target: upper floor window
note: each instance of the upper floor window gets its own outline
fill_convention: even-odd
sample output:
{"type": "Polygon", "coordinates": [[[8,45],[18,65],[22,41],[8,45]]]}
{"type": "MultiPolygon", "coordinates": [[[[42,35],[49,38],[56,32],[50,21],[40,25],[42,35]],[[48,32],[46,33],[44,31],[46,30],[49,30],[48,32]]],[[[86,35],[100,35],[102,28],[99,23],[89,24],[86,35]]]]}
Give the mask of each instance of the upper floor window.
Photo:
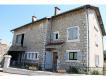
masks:
{"type": "Polygon", "coordinates": [[[24,36],[24,34],[18,34],[20,35],[16,35],[16,43],[21,44],[21,46],[23,46],[24,36]]]}
{"type": "Polygon", "coordinates": [[[95,44],[97,48],[98,46],[99,41],[97,40],[99,40],[98,35],[95,35],[95,44]]]}
{"type": "Polygon", "coordinates": [[[67,29],[67,40],[70,41],[78,40],[79,38],[79,27],[77,26],[73,26],[75,27],[71,27],[67,29]]]}
{"type": "Polygon", "coordinates": [[[53,33],[53,38],[54,40],[58,40],[59,38],[59,32],[58,31],[53,33]]]}
{"type": "Polygon", "coordinates": [[[98,30],[94,25],[94,29],[98,32],[98,30]]]}

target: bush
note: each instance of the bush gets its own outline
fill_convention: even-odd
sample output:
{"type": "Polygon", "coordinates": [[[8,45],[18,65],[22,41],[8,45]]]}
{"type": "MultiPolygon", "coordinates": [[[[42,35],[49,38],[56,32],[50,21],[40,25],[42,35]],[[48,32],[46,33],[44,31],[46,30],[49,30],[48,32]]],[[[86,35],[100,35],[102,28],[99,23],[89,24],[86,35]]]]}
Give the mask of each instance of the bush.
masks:
{"type": "Polygon", "coordinates": [[[95,69],[92,73],[92,75],[99,75],[99,72],[96,70],[95,69]]]}
{"type": "Polygon", "coordinates": [[[73,67],[70,66],[68,70],[67,69],[67,73],[79,73],[79,70],[77,68],[73,67]]]}

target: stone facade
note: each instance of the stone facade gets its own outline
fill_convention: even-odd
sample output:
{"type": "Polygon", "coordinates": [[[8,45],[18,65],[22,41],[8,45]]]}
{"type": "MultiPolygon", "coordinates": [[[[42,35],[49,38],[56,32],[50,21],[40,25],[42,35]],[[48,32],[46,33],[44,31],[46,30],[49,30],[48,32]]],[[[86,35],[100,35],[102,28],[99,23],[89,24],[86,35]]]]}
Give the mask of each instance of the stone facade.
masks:
{"type": "Polygon", "coordinates": [[[77,11],[70,13],[57,17],[53,18],[52,21],[52,32],[59,31],[60,38],[59,39],[64,41],[65,43],[64,42],[63,47],[61,47],[59,52],[58,54],[59,58],[58,56],[59,63],[57,64],[61,66],[58,66],[58,68],[63,66],[63,67],[68,68],[70,67],[68,66],[77,66],[81,67],[80,66],[82,67],[84,62],[84,66],[87,67],[87,57],[86,59],[87,55],[87,30],[86,15],[86,11],[82,10],[78,10],[80,11],[77,11]],[[72,27],[75,26],[79,26],[79,35],[80,33],[79,37],[79,41],[73,42],[67,42],[67,29],[68,27],[72,27]],[[67,61],[64,61],[64,53],[66,53],[66,50],[80,50],[80,57],[79,61],[75,61],[71,62],[67,61]],[[64,66],[65,64],[67,66],[64,66]]]}
{"type": "MultiPolygon", "coordinates": [[[[96,63],[90,63],[93,62],[91,56],[92,55],[97,52],[97,48],[96,51],[94,49],[91,45],[93,38],[91,33],[93,33],[91,28],[93,27],[89,25],[93,24],[89,22],[91,21],[89,14],[92,13],[96,15],[95,11],[90,9],[83,9],[85,8],[69,12],[68,13],[57,16],[57,15],[50,18],[45,19],[31,24],[27,25],[24,27],[14,30],[13,45],[14,46],[16,45],[17,47],[16,40],[16,35],[24,33],[25,34],[24,38],[24,42],[23,47],[26,47],[26,52],[39,52],[39,62],[44,70],[43,64],[44,65],[46,53],[48,51],[50,51],[53,57],[54,54],[52,53],[56,52],[58,53],[57,64],[57,70],[67,70],[71,66],[77,67],[79,69],[83,69],[85,68],[86,70],[92,67],[96,67],[91,65],[96,63]],[[75,27],[73,26],[78,26],[79,30],[79,39],[77,41],[69,42],[67,40],[67,29],[70,27],[75,27]],[[69,50],[76,51],[78,52],[77,59],[78,60],[73,60],[69,61],[65,59],[65,56],[69,50]],[[59,37],[58,41],[63,41],[63,43],[55,45],[54,44],[48,45],[46,45],[50,42],[54,42],[53,37],[53,33],[58,31],[60,36],[59,37]],[[92,52],[93,50],[95,51],[96,52],[92,52]],[[92,47],[93,49],[92,51],[92,47]]],[[[100,53],[98,54],[102,56],[99,60],[100,60],[101,67],[104,67],[102,66],[103,62],[102,60],[103,58],[102,53],[101,55],[103,49],[102,44],[103,46],[102,39],[102,33],[98,33],[98,34],[101,39],[99,40],[101,40],[99,44],[100,47],[98,48],[101,50],[96,53],[100,53]]],[[[100,27],[98,30],[99,31],[101,31],[100,27]]],[[[97,22],[93,22],[97,25],[99,25],[95,23],[97,22]]],[[[94,20],[97,21],[97,18],[94,20]]],[[[92,20],[95,18],[94,16],[92,20]]],[[[94,57],[93,59],[95,59],[94,57]]]]}

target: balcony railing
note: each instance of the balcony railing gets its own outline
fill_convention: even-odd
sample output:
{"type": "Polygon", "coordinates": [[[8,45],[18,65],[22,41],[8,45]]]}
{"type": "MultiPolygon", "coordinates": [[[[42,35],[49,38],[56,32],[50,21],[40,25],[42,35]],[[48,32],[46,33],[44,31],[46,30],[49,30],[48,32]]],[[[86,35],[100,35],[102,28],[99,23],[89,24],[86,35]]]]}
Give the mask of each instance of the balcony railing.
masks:
{"type": "Polygon", "coordinates": [[[62,40],[54,40],[56,41],[51,41],[47,42],[47,45],[60,45],[64,43],[66,43],[62,40]]]}

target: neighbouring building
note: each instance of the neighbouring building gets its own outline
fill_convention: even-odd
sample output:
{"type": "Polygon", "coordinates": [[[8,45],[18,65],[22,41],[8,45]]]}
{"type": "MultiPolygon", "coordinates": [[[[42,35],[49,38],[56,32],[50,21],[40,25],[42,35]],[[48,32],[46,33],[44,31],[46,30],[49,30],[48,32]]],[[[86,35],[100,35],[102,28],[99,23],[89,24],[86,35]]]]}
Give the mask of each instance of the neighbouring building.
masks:
{"type": "Polygon", "coordinates": [[[32,18],[32,22],[24,25],[15,29],[11,30],[13,33],[14,34],[13,39],[12,45],[9,50],[8,54],[12,56],[11,61],[11,65],[24,66],[28,65],[27,64],[31,65],[33,64],[37,66],[39,66],[40,69],[45,70],[59,71],[61,70],[65,71],[69,69],[70,67],[74,67],[80,70],[81,72],[84,71],[91,72],[89,71],[97,70],[101,72],[102,72],[103,68],[103,36],[105,36],[106,35],[103,23],[100,12],[98,7],[93,6],[89,5],[85,5],[80,7],[64,12],[61,13],[59,8],[55,7],[55,15],[50,17],[46,17],[41,19],[37,19],[37,18],[33,16],[32,18]]]}
{"type": "Polygon", "coordinates": [[[9,48],[9,47],[8,43],[4,40],[0,39],[0,65],[2,65],[2,62],[5,54],[7,54],[7,52],[9,48]]]}

